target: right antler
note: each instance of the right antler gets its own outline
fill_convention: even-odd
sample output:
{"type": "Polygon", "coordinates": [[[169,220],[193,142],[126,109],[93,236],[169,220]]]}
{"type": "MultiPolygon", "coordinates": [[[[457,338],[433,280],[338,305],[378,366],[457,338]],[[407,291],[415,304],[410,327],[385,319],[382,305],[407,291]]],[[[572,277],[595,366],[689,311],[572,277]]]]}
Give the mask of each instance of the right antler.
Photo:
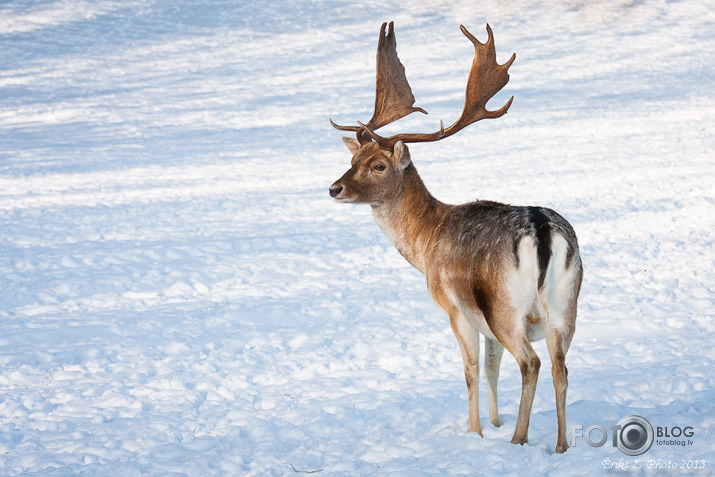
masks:
{"type": "Polygon", "coordinates": [[[338,126],[330,120],[334,127],[343,130],[356,131],[361,144],[367,135],[380,144],[383,149],[392,149],[398,141],[407,143],[436,141],[452,135],[474,122],[487,118],[498,118],[506,113],[513,101],[513,95],[503,107],[495,111],[488,111],[485,104],[509,81],[508,69],[515,60],[515,53],[505,65],[499,65],[496,61],[496,55],[492,30],[487,23],[488,41],[482,45],[464,26],[460,26],[461,30],[475,46],[475,54],[468,79],[464,108],[461,117],[453,124],[445,129],[442,123],[439,131],[429,134],[399,134],[385,138],[375,133],[378,128],[416,111],[426,112],[420,108],[413,108],[414,99],[404,74],[404,70],[396,54],[396,43],[393,32],[392,23],[390,23],[390,50],[385,50],[384,55],[390,56],[393,74],[389,75],[380,74],[380,48],[384,34],[384,23],[381,32],[381,42],[378,47],[378,64],[376,106],[373,118],[366,124],[359,123],[359,127],[338,126]],[[382,91],[393,91],[396,86],[400,94],[393,95],[394,103],[379,99],[382,91]]]}
{"type": "Polygon", "coordinates": [[[369,141],[369,137],[362,135],[363,127],[372,131],[376,130],[407,115],[417,111],[427,114],[422,108],[413,107],[415,100],[405,75],[405,69],[397,56],[396,47],[396,38],[394,32],[394,23],[390,21],[387,36],[385,32],[388,23],[382,23],[378,44],[377,55],[375,109],[372,117],[366,125],[354,126],[340,126],[329,120],[336,129],[357,132],[359,141],[369,141]]]}

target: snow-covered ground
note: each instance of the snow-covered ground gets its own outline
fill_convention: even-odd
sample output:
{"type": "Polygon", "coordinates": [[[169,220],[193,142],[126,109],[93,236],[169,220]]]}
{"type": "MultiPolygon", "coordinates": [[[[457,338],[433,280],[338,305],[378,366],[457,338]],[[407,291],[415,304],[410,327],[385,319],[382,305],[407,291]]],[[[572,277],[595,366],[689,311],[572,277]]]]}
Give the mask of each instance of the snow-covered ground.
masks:
{"type": "MultiPolygon", "coordinates": [[[[715,467],[715,389],[713,340],[715,308],[715,5],[711,0],[501,1],[460,2],[304,1],[21,0],[0,3],[0,475],[152,476],[375,475],[620,475],[621,468],[604,469],[604,462],[643,466],[630,474],[709,475],[715,467]],[[405,119],[391,128],[429,131],[458,117],[473,49],[457,28],[461,22],[483,40],[487,21],[494,29],[499,62],[517,52],[509,83],[494,103],[516,96],[510,112],[501,119],[482,122],[443,142],[411,146],[414,162],[434,196],[453,203],[480,198],[553,207],[570,220],[579,234],[585,270],[576,335],[567,359],[570,381],[567,409],[568,425],[609,425],[636,413],[658,427],[693,427],[692,446],[654,446],[636,459],[611,446],[591,447],[581,438],[565,455],[555,455],[556,415],[548,358],[543,342],[536,347],[544,359],[526,447],[510,445],[520,397],[520,374],[513,358],[505,354],[500,382],[501,428],[485,425],[483,438],[467,432],[467,401],[460,354],[445,315],[430,301],[422,276],[402,259],[372,221],[369,208],[335,204],[326,189],[349,166],[349,155],[327,118],[346,123],[369,119],[373,107],[375,46],[380,23],[395,20],[400,55],[418,102],[431,115],[405,119]]],[[[485,389],[482,385],[482,422],[488,424],[485,389]]]]}

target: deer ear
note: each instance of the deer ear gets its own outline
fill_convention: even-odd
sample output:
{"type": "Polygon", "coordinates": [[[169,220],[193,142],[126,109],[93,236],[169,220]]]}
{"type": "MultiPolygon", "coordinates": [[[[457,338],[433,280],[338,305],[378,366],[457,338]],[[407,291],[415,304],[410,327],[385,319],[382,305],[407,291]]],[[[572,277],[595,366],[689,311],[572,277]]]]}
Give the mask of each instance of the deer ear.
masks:
{"type": "Polygon", "coordinates": [[[406,169],[411,163],[411,159],[409,151],[406,145],[402,141],[398,141],[395,145],[393,149],[393,159],[399,166],[401,170],[406,169]]]}
{"type": "Polygon", "coordinates": [[[342,139],[344,143],[352,154],[354,155],[357,153],[361,146],[357,139],[350,137],[342,137],[342,139]]]}

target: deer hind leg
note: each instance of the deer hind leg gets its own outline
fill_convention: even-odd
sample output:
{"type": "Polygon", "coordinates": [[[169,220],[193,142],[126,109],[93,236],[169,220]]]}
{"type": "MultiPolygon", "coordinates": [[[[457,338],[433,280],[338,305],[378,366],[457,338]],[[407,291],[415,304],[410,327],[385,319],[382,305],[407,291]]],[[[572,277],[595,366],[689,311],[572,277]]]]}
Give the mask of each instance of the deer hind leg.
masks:
{"type": "Polygon", "coordinates": [[[490,420],[493,425],[497,427],[501,425],[498,413],[498,407],[497,384],[502,356],[504,348],[498,341],[485,337],[485,356],[484,371],[486,379],[489,399],[489,406],[490,420]]]}
{"type": "Polygon", "coordinates": [[[464,370],[468,393],[469,413],[469,431],[482,435],[479,413],[479,332],[473,327],[465,316],[459,312],[456,311],[450,314],[450,320],[452,328],[460,347],[464,364],[464,370]]]}
{"type": "Polygon", "coordinates": [[[564,313],[563,319],[555,319],[550,315],[549,324],[543,327],[546,341],[552,364],[552,374],[556,400],[558,427],[558,435],[555,453],[564,453],[568,447],[566,435],[566,397],[568,385],[568,370],[565,364],[565,356],[568,350],[573,335],[575,316],[575,305],[564,313]],[[558,327],[551,326],[554,323],[567,325],[558,327]]]}
{"type": "Polygon", "coordinates": [[[536,388],[540,366],[540,360],[530,343],[526,335],[520,337],[514,342],[514,346],[509,349],[515,357],[520,368],[522,376],[522,391],[517,421],[513,437],[511,443],[523,445],[528,442],[528,431],[530,416],[536,388]]]}

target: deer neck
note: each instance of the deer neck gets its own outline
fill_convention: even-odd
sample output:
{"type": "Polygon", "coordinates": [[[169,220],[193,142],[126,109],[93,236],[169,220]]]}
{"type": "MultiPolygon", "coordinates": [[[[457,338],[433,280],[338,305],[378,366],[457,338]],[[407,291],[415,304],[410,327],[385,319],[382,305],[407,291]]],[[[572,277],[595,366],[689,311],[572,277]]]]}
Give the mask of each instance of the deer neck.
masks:
{"type": "Polygon", "coordinates": [[[392,242],[401,254],[416,268],[424,274],[426,263],[436,239],[441,225],[445,217],[448,206],[432,196],[417,173],[413,164],[405,168],[405,178],[401,192],[395,197],[372,208],[376,223],[392,242]]]}

